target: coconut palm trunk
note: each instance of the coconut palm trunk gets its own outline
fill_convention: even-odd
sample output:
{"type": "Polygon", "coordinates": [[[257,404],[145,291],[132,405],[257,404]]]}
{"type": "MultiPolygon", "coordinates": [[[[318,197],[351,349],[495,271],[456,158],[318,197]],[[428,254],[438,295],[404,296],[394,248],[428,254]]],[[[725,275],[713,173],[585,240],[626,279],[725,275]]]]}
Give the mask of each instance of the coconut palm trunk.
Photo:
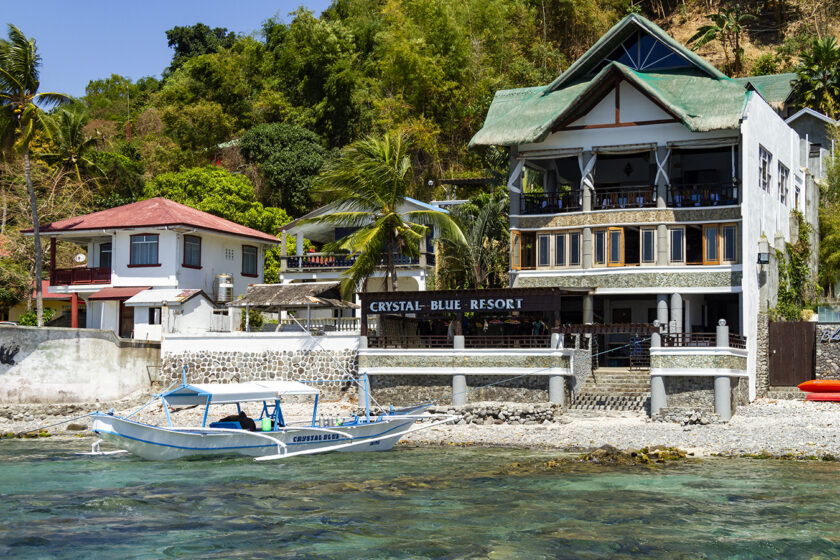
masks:
{"type": "Polygon", "coordinates": [[[37,326],[43,327],[43,307],[42,280],[43,267],[42,248],[40,234],[37,199],[31,178],[31,165],[28,147],[23,152],[24,167],[25,179],[30,202],[31,212],[33,227],[33,235],[35,258],[35,285],[37,326]]]}

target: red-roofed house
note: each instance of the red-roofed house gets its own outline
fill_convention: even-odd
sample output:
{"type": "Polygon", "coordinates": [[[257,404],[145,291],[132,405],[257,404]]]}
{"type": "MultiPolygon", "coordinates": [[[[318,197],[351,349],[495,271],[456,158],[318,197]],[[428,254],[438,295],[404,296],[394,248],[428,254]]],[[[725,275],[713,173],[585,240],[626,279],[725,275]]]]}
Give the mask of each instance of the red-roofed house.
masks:
{"type": "MultiPolygon", "coordinates": [[[[87,328],[111,329],[124,337],[131,337],[135,330],[149,332],[148,328],[134,329],[161,319],[160,306],[166,306],[167,299],[162,297],[158,307],[148,297],[149,306],[127,306],[123,303],[143,289],[160,290],[200,290],[218,300],[215,280],[218,275],[229,275],[233,278],[231,296],[244,294],[249,284],[262,283],[265,251],[280,242],[276,237],[163,198],[152,198],[123,206],[62,220],[41,226],[41,236],[50,239],[50,294],[75,294],[87,302],[87,328]],[[86,247],[86,256],[79,258],[84,264],[74,268],[60,269],[55,264],[56,244],[60,241],[73,242],[86,247]]],[[[31,235],[31,229],[24,232],[31,235]]]]}

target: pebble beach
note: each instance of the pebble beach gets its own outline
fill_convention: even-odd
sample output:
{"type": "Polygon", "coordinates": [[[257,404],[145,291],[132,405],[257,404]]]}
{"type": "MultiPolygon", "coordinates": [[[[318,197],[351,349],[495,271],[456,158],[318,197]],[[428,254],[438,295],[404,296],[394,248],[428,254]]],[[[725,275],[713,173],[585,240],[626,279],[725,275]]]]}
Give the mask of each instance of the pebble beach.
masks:
{"type": "MultiPolygon", "coordinates": [[[[652,421],[644,412],[620,412],[577,410],[562,410],[539,422],[520,422],[514,417],[502,422],[460,422],[454,425],[438,426],[406,435],[399,444],[413,446],[471,446],[537,448],[579,451],[610,445],[620,449],[634,449],[658,445],[679,447],[697,456],[757,456],[815,458],[840,458],[840,403],[821,403],[792,400],[759,399],[749,405],[740,407],[729,422],[684,424],[677,422],[652,421]]],[[[116,414],[123,415],[135,410],[149,399],[145,394],[113,403],[33,405],[0,405],[0,433],[13,434],[57,423],[45,431],[52,437],[74,437],[80,439],[80,447],[87,447],[94,436],[90,431],[90,418],[76,418],[95,410],[106,411],[113,407],[116,414]]],[[[355,402],[347,401],[321,402],[318,413],[324,416],[348,416],[358,411],[355,402]]],[[[173,421],[180,425],[200,425],[203,410],[196,408],[173,411],[173,421]]],[[[283,412],[289,420],[311,418],[311,404],[287,403],[283,412]]],[[[165,423],[159,404],[145,409],[133,417],[142,422],[165,423]]],[[[469,405],[458,412],[469,416],[477,405],[469,405]]],[[[249,415],[258,416],[256,405],[244,408],[249,415]]],[[[496,407],[523,406],[495,402],[496,407]]],[[[495,403],[481,403],[489,407],[495,403]]]]}

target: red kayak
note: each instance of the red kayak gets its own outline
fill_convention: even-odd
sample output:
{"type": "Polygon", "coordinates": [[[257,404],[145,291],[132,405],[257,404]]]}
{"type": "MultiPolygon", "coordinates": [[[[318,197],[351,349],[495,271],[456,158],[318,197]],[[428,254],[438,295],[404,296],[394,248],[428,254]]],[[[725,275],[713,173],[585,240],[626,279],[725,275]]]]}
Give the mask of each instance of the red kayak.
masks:
{"type": "Polygon", "coordinates": [[[810,392],[806,397],[806,401],[829,401],[840,402],[840,392],[810,392]]]}
{"type": "Polygon", "coordinates": [[[805,392],[814,393],[840,393],[840,379],[820,379],[818,380],[812,380],[804,382],[798,385],[799,389],[805,392]]]}

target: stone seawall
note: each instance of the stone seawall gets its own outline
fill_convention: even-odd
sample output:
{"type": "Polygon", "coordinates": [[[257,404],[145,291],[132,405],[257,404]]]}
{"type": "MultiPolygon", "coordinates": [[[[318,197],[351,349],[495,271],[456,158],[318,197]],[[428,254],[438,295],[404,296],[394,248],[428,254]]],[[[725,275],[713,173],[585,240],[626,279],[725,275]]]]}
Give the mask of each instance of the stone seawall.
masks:
{"type": "MultiPolygon", "coordinates": [[[[425,402],[432,402],[446,406],[452,402],[452,375],[374,375],[370,377],[372,395],[381,404],[393,404],[397,406],[405,406],[425,402]]],[[[466,375],[467,392],[467,401],[495,401],[533,403],[547,402],[548,376],[529,376],[507,381],[501,376],[466,375]]]]}
{"type": "Polygon", "coordinates": [[[816,332],[816,362],[815,375],[817,379],[840,379],[840,341],[835,341],[827,340],[836,332],[840,329],[840,324],[836,323],[826,323],[817,325],[816,332]]]}

